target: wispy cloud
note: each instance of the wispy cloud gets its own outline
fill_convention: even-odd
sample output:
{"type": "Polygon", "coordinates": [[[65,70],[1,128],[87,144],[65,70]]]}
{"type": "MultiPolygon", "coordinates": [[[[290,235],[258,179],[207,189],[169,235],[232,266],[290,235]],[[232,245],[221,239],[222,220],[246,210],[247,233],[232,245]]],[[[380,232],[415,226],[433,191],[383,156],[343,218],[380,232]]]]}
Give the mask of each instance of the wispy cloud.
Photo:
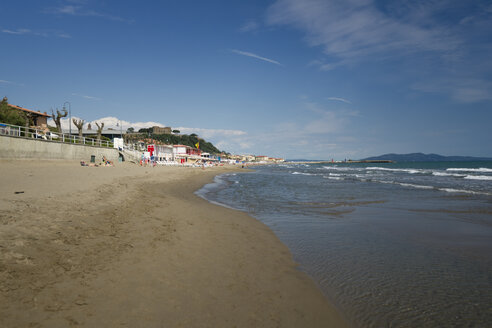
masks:
{"type": "Polygon", "coordinates": [[[67,33],[54,30],[41,30],[35,31],[30,29],[22,28],[18,28],[16,29],[2,29],[1,32],[4,33],[14,35],[31,35],[45,37],[52,37],[67,38],[71,38],[71,36],[67,33]]]}
{"type": "Polygon", "coordinates": [[[2,29],[3,34],[4,33],[18,35],[27,34],[31,34],[32,32],[31,30],[27,29],[20,28],[18,29],[12,30],[6,29],[2,29]]]}
{"type": "Polygon", "coordinates": [[[179,127],[175,129],[179,129],[181,133],[189,134],[194,133],[204,138],[210,138],[220,136],[226,137],[239,136],[243,136],[247,134],[247,133],[241,130],[219,129],[196,128],[184,127],[179,127]]]}
{"type": "Polygon", "coordinates": [[[102,99],[97,97],[91,96],[78,94],[76,93],[72,93],[73,96],[76,96],[91,100],[100,100],[102,99]]]}
{"type": "Polygon", "coordinates": [[[215,144],[221,149],[235,153],[265,155],[293,158],[348,158],[357,140],[351,135],[352,125],[358,118],[354,111],[340,110],[333,110],[313,102],[303,102],[299,110],[305,113],[303,120],[278,122],[268,129],[236,136],[218,137],[214,138],[215,144]],[[270,141],[265,144],[265,140],[270,141]]]}
{"type": "Polygon", "coordinates": [[[312,46],[320,46],[328,57],[326,62],[320,63],[320,67],[325,70],[333,68],[341,62],[345,64],[365,60],[370,56],[387,57],[398,55],[406,55],[420,51],[433,51],[443,53],[455,50],[460,41],[452,35],[446,27],[429,23],[421,13],[418,19],[411,15],[432,10],[424,7],[419,3],[420,7],[414,8],[407,2],[401,3],[410,14],[396,13],[389,9],[385,11],[380,10],[372,1],[334,1],[308,0],[304,1],[290,0],[278,0],[268,9],[267,22],[272,25],[291,25],[305,32],[308,44],[312,46]]]}
{"type": "Polygon", "coordinates": [[[133,19],[129,19],[114,15],[97,11],[90,9],[86,8],[87,1],[83,1],[71,0],[67,2],[70,3],[57,7],[47,9],[43,12],[51,14],[66,15],[79,16],[96,17],[116,21],[127,23],[133,23],[134,21],[133,19]]]}
{"type": "Polygon", "coordinates": [[[482,101],[492,101],[492,82],[484,79],[472,78],[463,78],[434,79],[425,82],[415,83],[412,87],[413,89],[426,92],[451,94],[452,98],[460,102],[466,103],[470,103],[482,101]]]}
{"type": "Polygon", "coordinates": [[[234,49],[231,49],[230,51],[237,54],[245,56],[254,58],[271,63],[276,65],[283,66],[281,63],[275,60],[260,56],[256,54],[248,52],[238,50],[234,49]]]}
{"type": "Polygon", "coordinates": [[[0,84],[6,84],[19,86],[23,86],[23,84],[11,81],[5,80],[0,80],[0,84]]]}
{"type": "Polygon", "coordinates": [[[240,27],[239,31],[244,33],[248,32],[252,32],[258,30],[259,26],[259,25],[256,21],[252,20],[245,23],[245,24],[240,27]]]}
{"type": "Polygon", "coordinates": [[[307,66],[315,66],[324,71],[364,65],[369,62],[380,63],[383,70],[386,62],[399,66],[402,75],[411,76],[414,80],[421,80],[414,89],[432,92],[445,93],[458,101],[469,102],[490,100],[490,77],[492,73],[492,66],[489,59],[492,54],[489,31],[492,30],[492,6],[486,1],[467,2],[443,1],[418,1],[398,0],[386,2],[371,0],[349,0],[345,1],[327,0],[276,0],[267,10],[266,23],[272,26],[286,26],[295,28],[303,33],[308,46],[319,48],[322,52],[307,66]],[[430,80],[443,81],[442,85],[429,85],[430,80]]]}
{"type": "Polygon", "coordinates": [[[343,98],[335,97],[329,97],[326,99],[334,101],[338,101],[343,102],[349,104],[353,104],[350,101],[343,98]]]}

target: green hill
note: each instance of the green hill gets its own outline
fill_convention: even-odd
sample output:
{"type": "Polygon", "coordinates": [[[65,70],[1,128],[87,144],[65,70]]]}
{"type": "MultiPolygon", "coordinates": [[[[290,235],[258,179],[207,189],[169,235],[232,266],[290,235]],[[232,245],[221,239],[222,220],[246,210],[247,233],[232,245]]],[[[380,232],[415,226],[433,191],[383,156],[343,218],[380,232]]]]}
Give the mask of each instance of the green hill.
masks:
{"type": "MultiPolygon", "coordinates": [[[[211,143],[199,137],[195,134],[187,135],[163,134],[150,134],[150,137],[151,138],[162,142],[166,144],[172,144],[174,145],[179,144],[186,145],[192,147],[196,147],[195,145],[199,142],[199,149],[207,153],[218,154],[222,152],[211,143]]],[[[145,138],[149,137],[149,135],[145,134],[141,134],[140,137],[145,138]]]]}

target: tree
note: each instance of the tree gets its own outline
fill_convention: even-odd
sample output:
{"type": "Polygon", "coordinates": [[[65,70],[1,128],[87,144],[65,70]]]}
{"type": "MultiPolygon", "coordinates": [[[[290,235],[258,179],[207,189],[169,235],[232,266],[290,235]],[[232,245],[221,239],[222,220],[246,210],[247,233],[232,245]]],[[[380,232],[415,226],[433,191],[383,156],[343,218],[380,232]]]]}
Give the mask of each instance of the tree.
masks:
{"type": "Polygon", "coordinates": [[[172,130],[173,133],[178,134],[180,133],[180,130],[172,130]]]}
{"type": "Polygon", "coordinates": [[[18,110],[12,108],[8,105],[8,101],[7,97],[4,97],[2,101],[0,103],[0,122],[15,125],[22,126],[26,124],[26,117],[18,110]]]}
{"type": "Polygon", "coordinates": [[[97,123],[95,123],[97,127],[97,140],[100,141],[101,141],[101,137],[103,128],[104,127],[104,123],[102,122],[100,126],[99,123],[95,122],[97,123]]]}
{"type": "MultiPolygon", "coordinates": [[[[57,115],[56,113],[56,117],[55,114],[52,109],[52,118],[56,125],[58,132],[62,133],[63,132],[61,126],[61,118],[65,117],[69,114],[68,113],[65,108],[61,111],[64,113],[62,113],[57,109],[56,108],[57,115]]],[[[69,123],[70,125],[70,122],[69,123]]]]}
{"type": "Polygon", "coordinates": [[[127,129],[126,133],[134,133],[134,129],[135,128],[131,127],[127,129]]]}
{"type": "Polygon", "coordinates": [[[72,120],[74,124],[77,128],[79,133],[79,138],[82,139],[83,135],[83,127],[85,123],[85,121],[81,119],[79,120],[78,120],[74,118],[72,120]]]}
{"type": "Polygon", "coordinates": [[[152,129],[153,128],[142,128],[137,132],[142,133],[150,133],[152,129]]]}

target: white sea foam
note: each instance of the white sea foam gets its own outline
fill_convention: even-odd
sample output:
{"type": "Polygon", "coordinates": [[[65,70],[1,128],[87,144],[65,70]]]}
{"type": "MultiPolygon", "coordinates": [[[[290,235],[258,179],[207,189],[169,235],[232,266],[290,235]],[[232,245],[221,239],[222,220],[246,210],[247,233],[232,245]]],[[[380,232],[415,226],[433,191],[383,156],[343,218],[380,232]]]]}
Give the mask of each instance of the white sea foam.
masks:
{"type": "Polygon", "coordinates": [[[464,179],[477,180],[490,180],[488,181],[492,180],[492,176],[476,175],[477,176],[473,175],[468,175],[464,177],[464,179]]]}
{"type": "Polygon", "coordinates": [[[448,176],[459,177],[463,177],[466,175],[453,173],[448,173],[439,171],[435,171],[431,173],[436,176],[448,176]]]}
{"type": "Polygon", "coordinates": [[[396,183],[394,181],[378,180],[373,180],[373,181],[385,184],[392,184],[396,183]]]}
{"type": "Polygon", "coordinates": [[[344,180],[344,178],[343,177],[335,176],[324,176],[322,177],[327,179],[334,180],[344,180]]]}
{"type": "Polygon", "coordinates": [[[426,171],[417,169],[402,169],[392,168],[374,167],[368,167],[365,169],[370,170],[388,171],[395,172],[404,172],[412,174],[425,173],[426,173],[426,171]]]}
{"type": "Polygon", "coordinates": [[[434,190],[443,191],[451,193],[465,193],[470,194],[485,195],[492,196],[492,193],[476,191],[460,189],[448,188],[438,188],[433,186],[423,185],[419,185],[407,183],[400,183],[395,181],[381,180],[373,180],[371,181],[386,184],[392,184],[401,185],[401,186],[414,188],[421,189],[434,190]]]}
{"type": "Polygon", "coordinates": [[[451,193],[462,193],[477,194],[481,194],[483,193],[467,190],[458,189],[450,188],[441,188],[437,189],[439,190],[451,193]]]}
{"type": "Polygon", "coordinates": [[[296,175],[309,175],[307,176],[317,175],[312,173],[298,172],[296,171],[291,174],[296,175]]]}
{"type": "Polygon", "coordinates": [[[343,171],[359,171],[366,170],[363,168],[347,167],[329,166],[323,166],[323,168],[328,170],[343,171]]]}
{"type": "Polygon", "coordinates": [[[382,180],[372,180],[375,182],[386,184],[394,184],[406,187],[410,187],[420,189],[435,189],[433,186],[421,185],[406,183],[402,183],[394,181],[382,180]]]}
{"type": "Polygon", "coordinates": [[[446,171],[450,171],[467,172],[487,172],[492,173],[492,169],[490,168],[447,168],[446,171]]]}
{"type": "Polygon", "coordinates": [[[396,183],[398,184],[405,187],[410,187],[418,189],[434,189],[434,187],[432,186],[423,185],[419,185],[407,183],[396,183]]]}
{"type": "Polygon", "coordinates": [[[340,177],[341,175],[342,174],[333,173],[329,173],[329,176],[340,177]]]}

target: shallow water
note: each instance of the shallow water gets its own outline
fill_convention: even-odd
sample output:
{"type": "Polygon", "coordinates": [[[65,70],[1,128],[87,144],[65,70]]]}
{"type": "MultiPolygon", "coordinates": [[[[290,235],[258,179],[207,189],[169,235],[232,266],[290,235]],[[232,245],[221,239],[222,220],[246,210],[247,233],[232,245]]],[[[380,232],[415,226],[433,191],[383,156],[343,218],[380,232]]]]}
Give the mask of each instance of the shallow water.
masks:
{"type": "Polygon", "coordinates": [[[269,226],[291,250],[301,269],[308,273],[355,327],[492,327],[492,162],[468,162],[464,163],[408,163],[371,165],[355,164],[300,164],[257,167],[254,173],[236,174],[217,177],[215,183],[206,186],[197,193],[211,201],[248,212],[269,226]]]}

